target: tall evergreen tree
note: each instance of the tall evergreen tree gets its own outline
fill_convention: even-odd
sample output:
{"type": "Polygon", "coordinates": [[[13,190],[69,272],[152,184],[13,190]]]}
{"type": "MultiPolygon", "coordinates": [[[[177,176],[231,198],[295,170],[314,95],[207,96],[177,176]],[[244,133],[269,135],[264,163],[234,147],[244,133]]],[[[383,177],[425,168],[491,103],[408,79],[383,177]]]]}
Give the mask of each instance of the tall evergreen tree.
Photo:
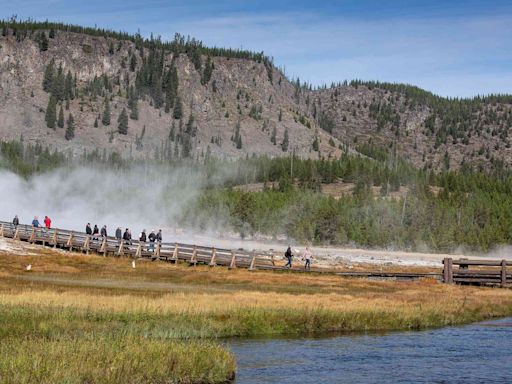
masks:
{"type": "Polygon", "coordinates": [[[45,120],[48,128],[55,129],[56,119],[56,109],[57,101],[56,99],[52,94],[49,99],[49,100],[45,115],[45,120]]]}
{"type": "Polygon", "coordinates": [[[138,99],[134,90],[133,86],[130,86],[129,92],[128,107],[130,110],[130,119],[134,120],[138,120],[138,99]]]}
{"type": "Polygon", "coordinates": [[[52,92],[54,78],[55,74],[55,62],[53,58],[48,65],[46,67],[44,72],[42,86],[44,91],[48,93],[52,92]]]}
{"type": "Polygon", "coordinates": [[[108,126],[110,125],[111,117],[110,103],[107,96],[106,98],[105,96],[104,109],[102,117],[102,123],[104,126],[108,126]]]}
{"type": "Polygon", "coordinates": [[[283,141],[281,144],[282,151],[286,152],[288,149],[289,143],[289,139],[288,128],[286,128],[285,131],[283,141]]]}
{"type": "Polygon", "coordinates": [[[60,128],[64,128],[64,113],[63,108],[61,103],[59,114],[57,122],[57,126],[60,128]]]}
{"type": "Polygon", "coordinates": [[[57,73],[53,81],[51,92],[56,98],[58,101],[62,101],[66,98],[65,91],[65,77],[63,71],[62,62],[57,69],[57,73]]]}
{"type": "Polygon", "coordinates": [[[45,32],[44,31],[40,33],[39,40],[39,50],[43,52],[48,50],[48,39],[45,32]]]}
{"type": "Polygon", "coordinates": [[[173,117],[175,119],[181,119],[183,115],[183,108],[181,100],[182,99],[178,96],[176,99],[175,106],[174,104],[173,117]]]}
{"type": "Polygon", "coordinates": [[[74,119],[71,113],[70,113],[68,117],[66,130],[65,134],[65,138],[66,140],[70,140],[74,138],[75,134],[75,126],[74,119]]]}
{"type": "Polygon", "coordinates": [[[121,134],[126,135],[128,131],[128,117],[127,112],[125,108],[124,107],[121,113],[118,118],[118,132],[121,134]]]}
{"type": "Polygon", "coordinates": [[[277,144],[277,140],[276,138],[277,134],[277,130],[276,127],[274,127],[272,133],[271,137],[270,139],[272,144],[276,145],[277,144]]]}
{"type": "Polygon", "coordinates": [[[73,77],[70,70],[69,69],[65,79],[65,90],[64,94],[66,99],[73,100],[75,96],[74,93],[74,82],[73,77]]]}

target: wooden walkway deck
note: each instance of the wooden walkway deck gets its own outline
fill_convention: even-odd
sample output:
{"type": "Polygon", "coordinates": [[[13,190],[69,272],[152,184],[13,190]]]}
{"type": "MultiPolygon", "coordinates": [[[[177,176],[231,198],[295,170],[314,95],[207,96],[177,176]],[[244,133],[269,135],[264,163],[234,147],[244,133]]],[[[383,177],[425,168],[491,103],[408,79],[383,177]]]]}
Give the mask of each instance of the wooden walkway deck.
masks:
{"type": "Polygon", "coordinates": [[[191,265],[204,264],[211,266],[224,266],[230,268],[246,268],[250,270],[286,270],[305,273],[326,273],[349,277],[357,277],[373,279],[400,280],[413,280],[423,278],[433,278],[448,283],[475,284],[495,284],[507,287],[512,281],[512,271],[507,271],[507,261],[453,259],[444,259],[443,273],[381,272],[376,271],[366,272],[342,272],[334,270],[315,268],[308,270],[301,268],[287,269],[277,263],[273,253],[228,249],[223,249],[212,247],[179,243],[154,243],[133,241],[129,243],[117,239],[113,237],[100,237],[94,238],[82,232],[59,229],[34,228],[28,225],[20,225],[16,227],[11,223],[0,221],[0,237],[5,237],[21,241],[88,254],[94,253],[106,256],[127,257],[135,259],[143,258],[171,262],[183,262],[191,265]],[[469,266],[480,266],[478,270],[469,269],[469,266]],[[459,265],[458,269],[454,270],[453,265],[459,265]]]}

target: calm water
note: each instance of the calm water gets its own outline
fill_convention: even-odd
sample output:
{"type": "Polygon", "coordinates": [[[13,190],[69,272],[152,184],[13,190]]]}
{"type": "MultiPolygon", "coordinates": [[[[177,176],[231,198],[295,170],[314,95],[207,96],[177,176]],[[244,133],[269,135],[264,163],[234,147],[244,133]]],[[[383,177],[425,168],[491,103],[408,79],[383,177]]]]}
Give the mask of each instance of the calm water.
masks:
{"type": "Polygon", "coordinates": [[[512,383],[512,318],[459,327],[455,327],[417,332],[400,332],[381,335],[365,335],[310,339],[245,340],[228,341],[228,345],[237,357],[238,364],[237,383],[431,383],[512,383]]]}

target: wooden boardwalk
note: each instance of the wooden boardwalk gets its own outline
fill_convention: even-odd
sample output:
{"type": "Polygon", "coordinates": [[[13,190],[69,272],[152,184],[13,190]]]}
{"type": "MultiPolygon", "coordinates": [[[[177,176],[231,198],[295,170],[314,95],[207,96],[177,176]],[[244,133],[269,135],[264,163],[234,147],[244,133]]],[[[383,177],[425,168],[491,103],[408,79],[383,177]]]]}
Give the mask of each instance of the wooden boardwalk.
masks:
{"type": "Polygon", "coordinates": [[[498,285],[502,287],[507,287],[512,285],[512,270],[507,268],[512,262],[505,260],[471,260],[462,258],[457,260],[450,258],[443,259],[443,282],[450,284],[457,283],[461,284],[498,285]]]}
{"type": "Polygon", "coordinates": [[[470,273],[466,271],[453,271],[453,265],[480,265],[468,261],[464,264],[459,264],[459,261],[445,261],[445,267],[442,273],[384,272],[373,271],[365,272],[341,272],[333,269],[315,268],[308,270],[301,268],[287,269],[277,263],[273,253],[219,248],[179,243],[156,242],[152,245],[148,242],[131,241],[130,243],[111,237],[94,237],[78,231],[73,231],[56,228],[49,229],[43,228],[34,228],[29,225],[19,225],[15,227],[12,223],[0,221],[0,237],[5,237],[17,240],[86,254],[93,253],[105,256],[126,257],[137,259],[143,258],[177,263],[182,262],[192,265],[201,264],[212,266],[224,266],[230,268],[246,268],[250,270],[286,270],[305,273],[327,273],[341,276],[391,280],[413,280],[423,278],[432,278],[449,283],[497,283],[505,286],[508,278],[512,280],[511,274],[506,272],[506,264],[499,260],[501,271],[474,271],[470,273]]]}

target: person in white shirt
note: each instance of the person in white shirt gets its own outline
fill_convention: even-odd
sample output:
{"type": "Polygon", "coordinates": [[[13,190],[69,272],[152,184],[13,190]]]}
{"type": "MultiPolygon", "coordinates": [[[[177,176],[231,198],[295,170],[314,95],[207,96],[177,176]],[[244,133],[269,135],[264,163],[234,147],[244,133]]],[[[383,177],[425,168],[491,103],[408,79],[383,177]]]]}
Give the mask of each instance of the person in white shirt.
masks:
{"type": "Polygon", "coordinates": [[[303,259],[305,260],[305,264],[304,268],[306,269],[310,269],[311,268],[311,264],[312,254],[308,247],[306,247],[306,249],[303,255],[303,259]]]}

